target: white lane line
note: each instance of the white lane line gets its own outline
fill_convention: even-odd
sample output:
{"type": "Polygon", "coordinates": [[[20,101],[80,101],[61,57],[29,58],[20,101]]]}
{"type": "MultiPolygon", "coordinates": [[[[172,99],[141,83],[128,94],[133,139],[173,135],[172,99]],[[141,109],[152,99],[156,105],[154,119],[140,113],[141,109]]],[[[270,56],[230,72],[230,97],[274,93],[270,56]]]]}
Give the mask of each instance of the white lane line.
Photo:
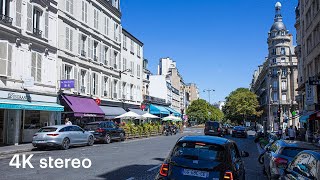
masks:
{"type": "Polygon", "coordinates": [[[154,170],[160,167],[162,165],[160,164],[147,170],[149,172],[154,170]]]}
{"type": "Polygon", "coordinates": [[[133,177],[131,177],[127,179],[125,180],[134,180],[136,178],[133,177]]]}

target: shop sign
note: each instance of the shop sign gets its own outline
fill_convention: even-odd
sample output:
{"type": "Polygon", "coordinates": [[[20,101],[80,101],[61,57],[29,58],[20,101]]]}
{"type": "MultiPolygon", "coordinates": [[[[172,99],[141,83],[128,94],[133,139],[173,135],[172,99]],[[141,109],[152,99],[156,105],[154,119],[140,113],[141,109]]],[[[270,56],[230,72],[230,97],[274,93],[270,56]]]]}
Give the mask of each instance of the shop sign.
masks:
{"type": "Polygon", "coordinates": [[[60,88],[74,88],[74,80],[60,80],[60,88]]]}
{"type": "Polygon", "coordinates": [[[314,95],[313,86],[309,85],[309,83],[306,83],[306,104],[309,105],[313,105],[314,103],[314,95]]]}
{"type": "Polygon", "coordinates": [[[83,114],[84,117],[96,117],[98,115],[94,114],[83,114]]]}
{"type": "Polygon", "coordinates": [[[8,92],[8,97],[7,97],[8,99],[21,100],[31,101],[31,96],[28,94],[19,94],[11,92],[9,94],[8,92]]]}

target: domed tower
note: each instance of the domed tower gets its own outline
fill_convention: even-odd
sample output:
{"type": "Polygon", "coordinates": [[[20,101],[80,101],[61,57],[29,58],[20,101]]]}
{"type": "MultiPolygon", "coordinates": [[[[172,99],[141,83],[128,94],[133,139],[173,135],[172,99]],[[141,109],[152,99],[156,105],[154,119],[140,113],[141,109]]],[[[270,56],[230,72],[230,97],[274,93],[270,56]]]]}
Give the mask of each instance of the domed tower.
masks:
{"type": "Polygon", "coordinates": [[[297,123],[292,117],[292,113],[295,109],[297,105],[295,98],[297,94],[295,90],[297,87],[297,59],[294,53],[294,48],[292,43],[293,39],[291,35],[283,22],[283,19],[281,13],[281,9],[282,7],[280,2],[275,3],[275,13],[274,22],[272,25],[268,34],[268,48],[269,52],[267,60],[269,64],[269,76],[268,80],[270,89],[270,101],[268,121],[269,121],[271,127],[281,127],[283,128],[287,126],[294,125],[297,123]]]}

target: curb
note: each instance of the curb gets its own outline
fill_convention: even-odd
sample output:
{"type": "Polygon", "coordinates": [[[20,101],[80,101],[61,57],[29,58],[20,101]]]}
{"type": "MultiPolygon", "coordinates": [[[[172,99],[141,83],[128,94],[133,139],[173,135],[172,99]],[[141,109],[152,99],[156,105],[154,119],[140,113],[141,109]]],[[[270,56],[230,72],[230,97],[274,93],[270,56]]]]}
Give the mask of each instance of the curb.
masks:
{"type": "Polygon", "coordinates": [[[29,149],[24,149],[14,150],[10,151],[0,152],[0,156],[9,155],[19,153],[25,152],[29,152],[33,150],[35,148],[27,148],[29,149]]]}

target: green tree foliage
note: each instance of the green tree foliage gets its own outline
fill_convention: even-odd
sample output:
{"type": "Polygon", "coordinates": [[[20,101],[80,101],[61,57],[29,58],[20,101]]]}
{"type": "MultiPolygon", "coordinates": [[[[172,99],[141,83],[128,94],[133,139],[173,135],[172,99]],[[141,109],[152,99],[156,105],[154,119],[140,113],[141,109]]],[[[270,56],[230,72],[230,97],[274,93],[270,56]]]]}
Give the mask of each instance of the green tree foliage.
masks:
{"type": "Polygon", "coordinates": [[[211,105],[206,101],[202,99],[198,99],[198,100],[193,101],[187,110],[188,119],[192,121],[196,121],[199,123],[203,123],[209,120],[218,121],[222,120],[224,116],[222,112],[217,108],[212,105],[211,105]]]}
{"type": "Polygon", "coordinates": [[[231,94],[227,97],[226,98],[226,103],[224,107],[223,108],[223,112],[225,116],[225,118],[231,120],[231,122],[240,124],[244,119],[245,118],[249,116],[260,116],[262,112],[256,111],[259,107],[259,103],[256,94],[255,94],[248,89],[246,88],[239,88],[234,91],[230,93],[231,94]]]}

